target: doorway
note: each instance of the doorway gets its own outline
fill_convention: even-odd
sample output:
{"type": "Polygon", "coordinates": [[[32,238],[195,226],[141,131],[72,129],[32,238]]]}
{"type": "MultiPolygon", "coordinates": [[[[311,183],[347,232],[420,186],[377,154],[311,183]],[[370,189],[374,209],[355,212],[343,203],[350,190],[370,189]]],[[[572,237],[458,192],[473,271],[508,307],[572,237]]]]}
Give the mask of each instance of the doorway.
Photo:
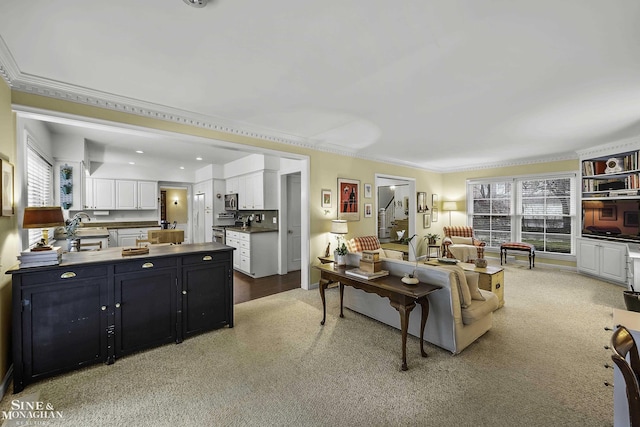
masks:
{"type": "MultiPolygon", "coordinates": [[[[378,226],[378,237],[381,242],[396,242],[414,235],[416,231],[415,223],[416,221],[416,197],[411,196],[416,194],[416,190],[415,179],[403,177],[376,174],[375,179],[375,190],[377,195],[376,202],[376,219],[378,226]]],[[[411,245],[408,246],[409,260],[415,260],[416,255],[411,245]]]]}

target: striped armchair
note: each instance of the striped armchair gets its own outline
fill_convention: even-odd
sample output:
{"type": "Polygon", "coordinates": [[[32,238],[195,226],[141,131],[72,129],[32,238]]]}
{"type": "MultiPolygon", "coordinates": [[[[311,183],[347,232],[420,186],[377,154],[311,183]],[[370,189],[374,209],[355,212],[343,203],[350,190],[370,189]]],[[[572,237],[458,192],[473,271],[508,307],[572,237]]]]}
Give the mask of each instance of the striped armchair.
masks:
{"type": "MultiPolygon", "coordinates": [[[[442,252],[446,258],[457,258],[452,254],[451,247],[454,244],[454,248],[458,246],[475,247],[478,258],[484,258],[484,248],[486,243],[473,237],[473,228],[469,226],[445,226],[443,229],[444,238],[442,244],[442,252]],[[471,239],[467,242],[459,242],[463,239],[456,239],[458,238],[465,238],[466,240],[471,239]]],[[[464,259],[461,261],[469,261],[464,259]]]]}

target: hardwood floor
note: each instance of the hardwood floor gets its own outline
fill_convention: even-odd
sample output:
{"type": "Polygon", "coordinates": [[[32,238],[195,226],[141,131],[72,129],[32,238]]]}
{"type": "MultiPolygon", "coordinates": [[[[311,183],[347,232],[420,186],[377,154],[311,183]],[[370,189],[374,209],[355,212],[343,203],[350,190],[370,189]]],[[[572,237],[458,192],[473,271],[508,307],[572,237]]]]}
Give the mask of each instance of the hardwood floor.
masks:
{"type": "Polygon", "coordinates": [[[301,287],[301,272],[297,271],[291,272],[285,275],[274,275],[256,279],[242,273],[234,271],[234,304],[240,303],[297,288],[301,287]]]}

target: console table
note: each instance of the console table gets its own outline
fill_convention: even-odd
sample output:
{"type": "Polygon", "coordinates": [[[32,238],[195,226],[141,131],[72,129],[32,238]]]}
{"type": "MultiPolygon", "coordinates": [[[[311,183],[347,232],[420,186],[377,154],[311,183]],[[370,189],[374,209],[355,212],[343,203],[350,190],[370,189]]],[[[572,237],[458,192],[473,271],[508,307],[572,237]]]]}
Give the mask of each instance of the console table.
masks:
{"type": "Polygon", "coordinates": [[[340,282],[340,318],[344,317],[343,310],[343,303],[344,285],[351,286],[369,293],[374,293],[382,297],[389,298],[391,306],[399,311],[402,337],[402,371],[408,370],[406,359],[406,343],[410,312],[415,308],[416,304],[420,304],[422,310],[420,336],[420,348],[422,357],[428,357],[424,349],[424,331],[429,312],[429,306],[428,295],[442,287],[421,282],[415,285],[408,285],[403,283],[400,277],[388,276],[369,280],[347,275],[346,271],[354,267],[336,267],[326,264],[314,266],[321,271],[321,278],[319,284],[319,289],[323,305],[323,318],[320,325],[325,325],[326,315],[326,308],[325,291],[330,282],[340,282]]]}

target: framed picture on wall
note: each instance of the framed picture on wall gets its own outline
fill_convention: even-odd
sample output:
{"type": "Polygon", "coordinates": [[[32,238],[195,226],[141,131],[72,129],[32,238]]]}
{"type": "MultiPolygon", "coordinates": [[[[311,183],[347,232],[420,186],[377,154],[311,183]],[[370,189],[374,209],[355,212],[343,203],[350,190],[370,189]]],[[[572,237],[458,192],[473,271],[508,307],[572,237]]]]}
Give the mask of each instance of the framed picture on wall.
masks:
{"type": "Polygon", "coordinates": [[[638,211],[625,211],[624,214],[624,219],[623,223],[624,227],[637,227],[639,224],[639,215],[638,211]]]}
{"type": "Polygon", "coordinates": [[[338,178],[338,219],[341,219],[349,221],[359,221],[360,217],[359,211],[360,191],[360,181],[346,178],[338,178]]]}
{"type": "Polygon", "coordinates": [[[426,212],[428,209],[426,204],[427,194],[426,192],[418,192],[417,195],[417,212],[420,213],[426,212]]]}
{"type": "Polygon", "coordinates": [[[423,214],[423,228],[430,228],[431,224],[431,215],[429,214],[423,214]]]}
{"type": "Polygon", "coordinates": [[[365,183],[364,186],[364,197],[367,198],[371,198],[372,196],[372,184],[368,183],[365,183]]]}
{"type": "Polygon", "coordinates": [[[14,216],[14,199],[13,188],[14,168],[12,164],[5,160],[2,160],[2,170],[0,188],[2,193],[0,197],[1,207],[1,216],[14,216]]]}
{"type": "Polygon", "coordinates": [[[438,208],[439,199],[438,194],[434,194],[436,193],[432,194],[432,208],[438,208]]]}
{"type": "Polygon", "coordinates": [[[617,219],[617,207],[615,206],[603,206],[599,211],[599,220],[606,221],[616,221],[617,219]]]}
{"type": "Polygon", "coordinates": [[[438,208],[434,207],[432,209],[432,222],[437,222],[438,220],[439,211],[438,208]]]}
{"type": "Polygon", "coordinates": [[[364,216],[365,218],[369,218],[372,217],[372,204],[370,203],[365,203],[364,206],[364,216]]]}
{"type": "Polygon", "coordinates": [[[324,208],[331,208],[332,206],[332,197],[331,190],[329,189],[322,189],[321,192],[321,207],[324,208]]]}

